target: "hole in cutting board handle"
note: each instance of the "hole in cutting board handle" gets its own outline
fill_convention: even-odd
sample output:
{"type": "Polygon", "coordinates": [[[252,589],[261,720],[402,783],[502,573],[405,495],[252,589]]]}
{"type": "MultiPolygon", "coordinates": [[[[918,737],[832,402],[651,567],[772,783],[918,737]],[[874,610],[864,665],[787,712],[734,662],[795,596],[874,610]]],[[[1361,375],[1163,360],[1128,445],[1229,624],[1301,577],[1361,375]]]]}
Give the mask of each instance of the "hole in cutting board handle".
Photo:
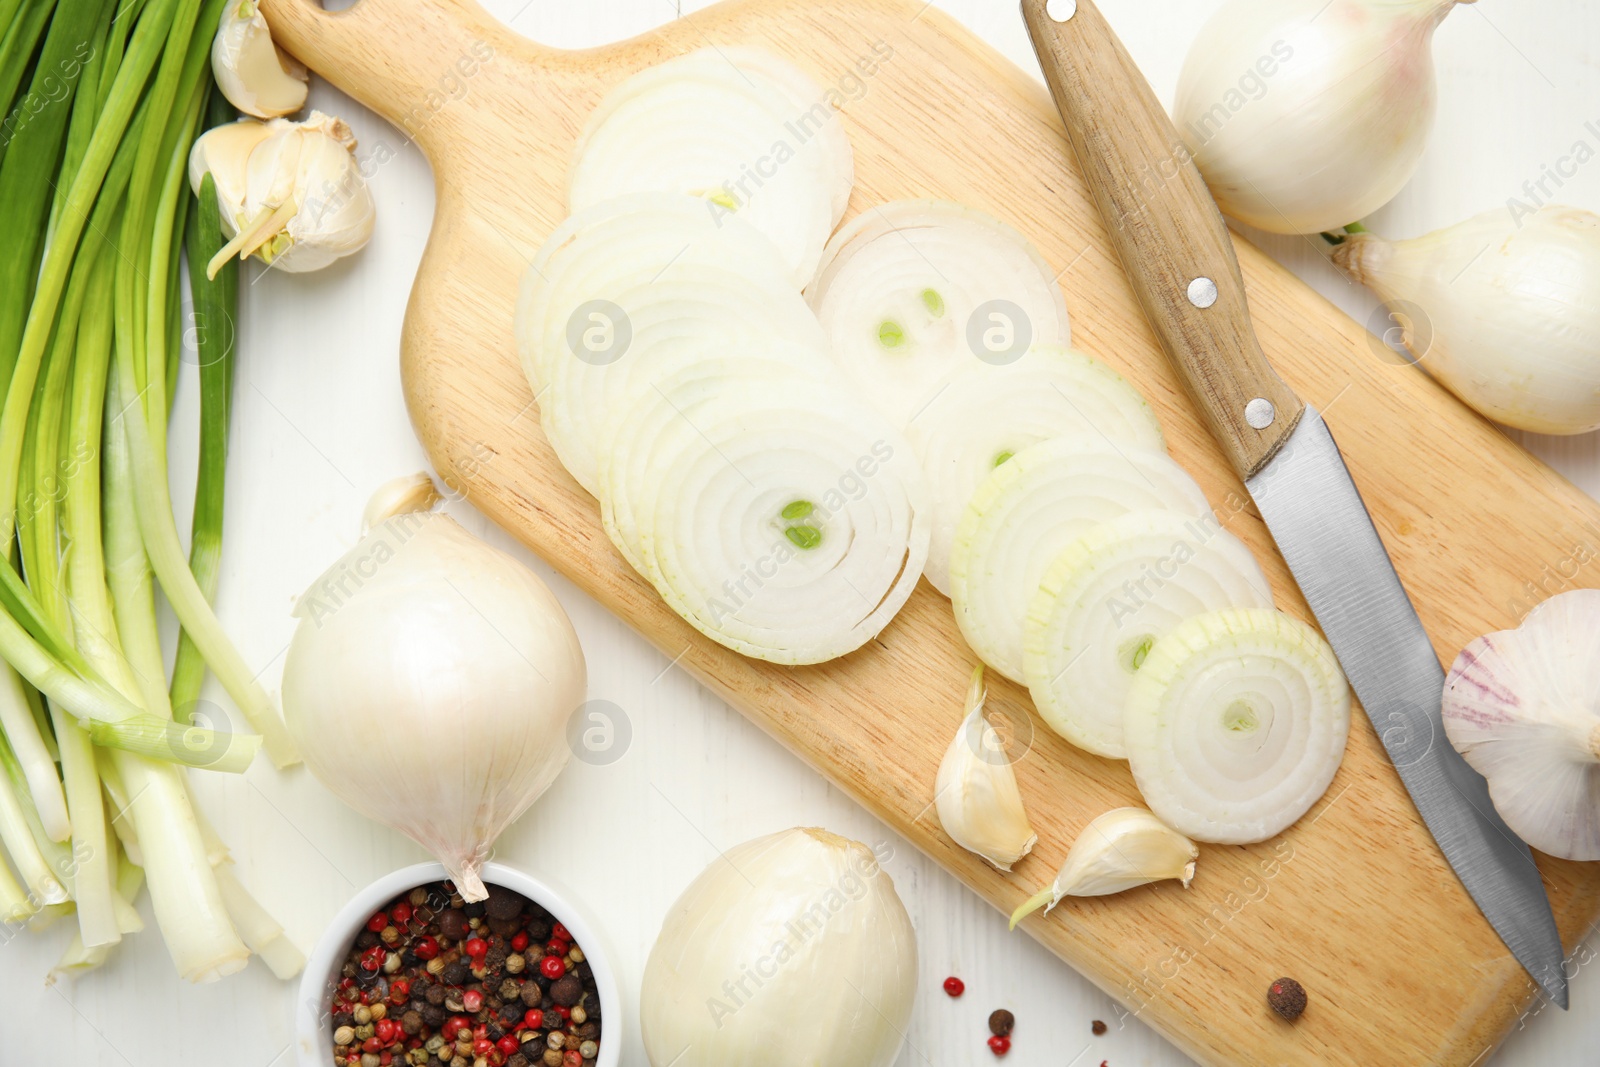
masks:
{"type": "Polygon", "coordinates": [[[357,6],[362,0],[313,0],[315,6],[319,6],[325,11],[333,13],[345,11],[357,6]]]}

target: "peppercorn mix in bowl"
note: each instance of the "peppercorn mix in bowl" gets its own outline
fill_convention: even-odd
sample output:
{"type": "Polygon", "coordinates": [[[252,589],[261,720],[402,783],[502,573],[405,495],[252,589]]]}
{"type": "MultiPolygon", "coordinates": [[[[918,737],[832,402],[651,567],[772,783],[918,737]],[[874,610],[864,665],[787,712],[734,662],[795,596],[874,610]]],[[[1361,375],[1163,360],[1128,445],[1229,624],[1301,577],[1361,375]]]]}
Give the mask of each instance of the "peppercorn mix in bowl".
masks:
{"type": "Polygon", "coordinates": [[[616,1067],[621,1042],[617,986],[591,926],[545,883],[499,865],[488,865],[484,878],[491,894],[486,901],[467,904],[448,881],[442,865],[424,864],[393,873],[362,891],[335,918],[308,966],[302,984],[296,1037],[301,1067],[616,1067]]]}

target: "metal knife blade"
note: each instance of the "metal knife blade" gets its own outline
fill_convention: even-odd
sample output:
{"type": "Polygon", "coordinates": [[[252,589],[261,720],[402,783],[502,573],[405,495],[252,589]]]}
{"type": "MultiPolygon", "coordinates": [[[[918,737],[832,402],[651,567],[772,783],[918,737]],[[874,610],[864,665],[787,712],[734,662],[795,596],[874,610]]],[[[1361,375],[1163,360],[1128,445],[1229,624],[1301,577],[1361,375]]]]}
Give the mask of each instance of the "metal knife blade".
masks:
{"type": "Polygon", "coordinates": [[[1561,941],[1541,878],[1528,847],[1506,825],[1491,804],[1486,782],[1455,750],[1444,735],[1441,714],[1444,672],[1325,422],[1308,406],[1288,441],[1247,487],[1423,820],[1470,895],[1515,957],[1554,1002],[1567,1009],[1568,989],[1561,941]]]}

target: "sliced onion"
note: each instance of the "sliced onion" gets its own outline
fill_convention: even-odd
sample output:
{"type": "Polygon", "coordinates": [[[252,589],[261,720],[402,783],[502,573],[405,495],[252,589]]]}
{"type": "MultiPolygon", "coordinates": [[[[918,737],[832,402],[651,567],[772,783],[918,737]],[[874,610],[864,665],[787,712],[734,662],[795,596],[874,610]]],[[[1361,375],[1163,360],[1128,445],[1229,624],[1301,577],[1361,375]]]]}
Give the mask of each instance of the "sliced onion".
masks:
{"type": "Polygon", "coordinates": [[[806,295],[830,336],[836,358],[867,398],[898,427],[904,428],[946,376],[980,362],[998,365],[1014,362],[1032,345],[1066,346],[1071,341],[1068,315],[1055,274],[1026,239],[1011,227],[980,212],[947,202],[906,200],[869,208],[840,230],[830,242],[806,295]]]}
{"type": "Polygon", "coordinates": [[[1152,811],[1175,830],[1197,840],[1233,844],[1263,841],[1290,827],[1324,794],[1342,760],[1349,729],[1350,701],[1347,684],[1331,649],[1316,631],[1297,620],[1269,608],[1217,612],[1189,619],[1156,642],[1130,687],[1124,717],[1126,745],[1133,775],[1152,811]]]}
{"type": "Polygon", "coordinates": [[[854,163],[838,159],[839,139],[817,133],[838,120],[825,103],[813,126],[787,95],[805,74],[791,69],[777,81],[757,68],[785,64],[773,55],[758,64],[751,49],[737,65],[712,50],[702,50],[641,71],[614,88],[595,110],[578,142],[569,177],[569,206],[575,212],[626,194],[653,190],[700,196],[719,218],[739,217],[771,239],[784,261],[796,290],[812,276],[834,223],[841,169],[854,163]]]}
{"type": "Polygon", "coordinates": [[[1209,504],[1193,479],[1163,452],[1117,447],[1098,439],[1057,438],[1031,446],[999,465],[975,491],[957,529],[951,557],[951,591],[956,618],[966,640],[985,663],[1014,681],[1024,682],[1024,624],[1031,600],[1052,563],[1066,547],[1097,525],[1136,510],[1174,510],[1196,517],[1210,516],[1209,504]]]}
{"type": "MultiPolygon", "coordinates": [[[[696,267],[717,266],[744,279],[777,302],[791,292],[784,265],[769,242],[737,218],[717,219],[700,200],[678,194],[648,193],[616,199],[574,215],[560,225],[542,247],[525,274],[519,297],[515,330],[525,369],[536,395],[545,389],[554,359],[579,354],[594,361],[598,354],[585,344],[584,328],[592,321],[605,328],[605,316],[616,317],[617,311],[606,306],[639,287],[692,274],[696,267]]],[[[627,323],[613,320],[608,326],[620,332],[627,323]]]]}
{"type": "Polygon", "coordinates": [[[956,527],[974,490],[1000,462],[1040,441],[1061,436],[1099,437],[1116,445],[1159,451],[1166,447],[1159,422],[1143,396],[1109,366],[1078,352],[1048,346],[1035,348],[1014,365],[996,367],[981,363],[958,370],[938,384],[912,417],[905,434],[928,476],[932,505],[932,531],[926,577],[937,590],[949,596],[949,557],[956,527]]]}
{"type": "Polygon", "coordinates": [[[618,422],[624,429],[603,465],[602,506],[607,532],[674,609],[704,634],[743,654],[784,664],[816,663],[848,653],[875,637],[898,611],[914,588],[926,555],[928,531],[922,475],[905,443],[880,419],[819,378],[774,365],[767,376],[732,383],[708,376],[641,393],[637,404],[618,422]]]}
{"type": "MultiPolygon", "coordinates": [[[[625,351],[612,360],[587,359],[580,348],[561,347],[547,364],[547,389],[540,402],[541,424],[562,462],[580,484],[598,496],[599,453],[612,438],[608,428],[615,413],[626,409],[631,393],[698,360],[733,357],[737,361],[775,359],[820,370],[830,367],[820,326],[797,293],[767,290],[722,267],[680,262],[672,265],[661,279],[620,295],[616,302],[632,333],[625,351]]],[[[725,369],[736,377],[740,368],[736,361],[725,369]]]]}
{"type": "Polygon", "coordinates": [[[1045,722],[1076,746],[1109,758],[1124,759],[1123,712],[1129,688],[1157,640],[1188,618],[1230,608],[1272,607],[1270,586],[1247,547],[1209,517],[1198,518],[1171,511],[1136,511],[1093,528],[1059,555],[1031,600],[1025,629],[1023,672],[1037,708],[1045,722]]]}

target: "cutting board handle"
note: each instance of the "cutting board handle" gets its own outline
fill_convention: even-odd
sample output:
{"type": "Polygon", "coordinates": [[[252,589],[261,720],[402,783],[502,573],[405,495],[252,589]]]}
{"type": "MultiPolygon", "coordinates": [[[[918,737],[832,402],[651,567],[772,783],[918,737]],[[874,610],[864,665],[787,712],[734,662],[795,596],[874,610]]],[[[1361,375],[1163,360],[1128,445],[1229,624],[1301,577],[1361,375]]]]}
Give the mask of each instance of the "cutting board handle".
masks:
{"type": "Polygon", "coordinates": [[[426,149],[465,117],[495,99],[520,78],[545,66],[560,53],[525,39],[496,20],[474,0],[360,0],[344,11],[326,11],[319,0],[258,0],[276,43],[312,70],[395,125],[426,149]]]}

